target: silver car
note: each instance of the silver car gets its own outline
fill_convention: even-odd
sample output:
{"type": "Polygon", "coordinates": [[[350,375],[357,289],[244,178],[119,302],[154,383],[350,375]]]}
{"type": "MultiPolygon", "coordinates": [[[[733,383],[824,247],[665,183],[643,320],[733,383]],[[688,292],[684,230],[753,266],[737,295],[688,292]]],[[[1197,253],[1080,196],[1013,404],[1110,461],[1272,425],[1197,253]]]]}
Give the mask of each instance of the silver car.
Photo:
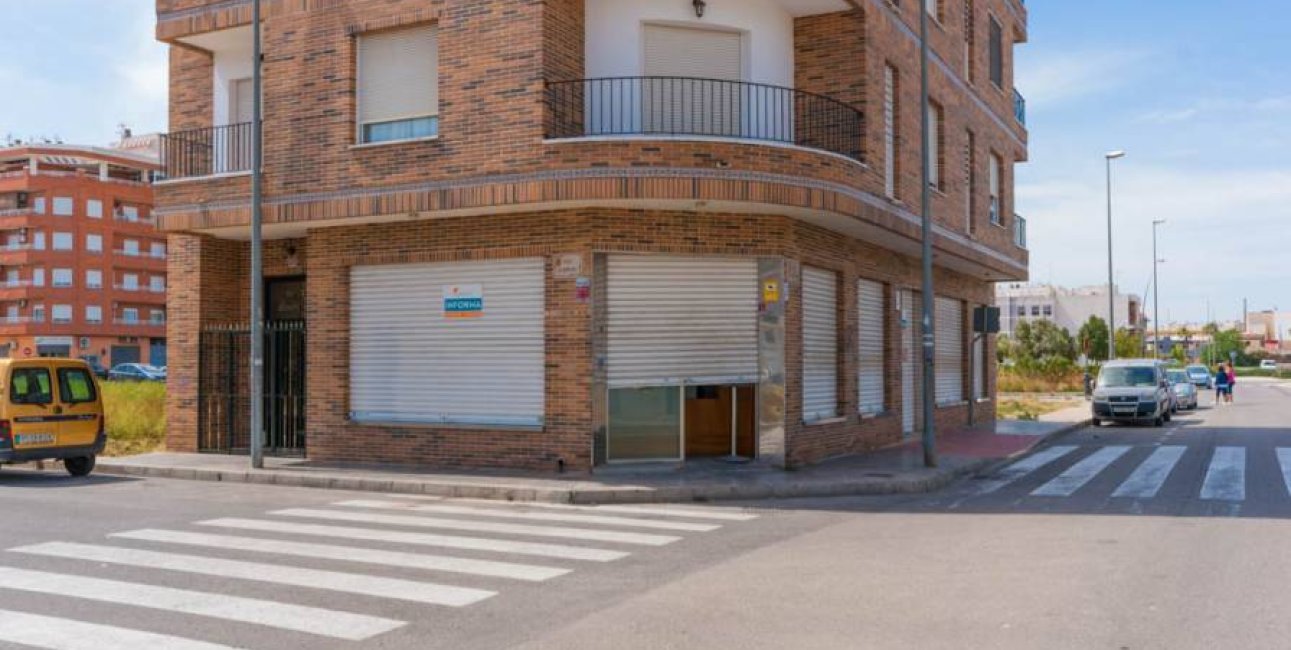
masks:
{"type": "Polygon", "coordinates": [[[1108,362],[1100,371],[1092,400],[1092,425],[1098,426],[1105,422],[1144,422],[1159,427],[1170,420],[1174,401],[1170,385],[1166,377],[1164,364],[1156,360],[1144,359],[1140,360],[1119,360],[1108,362]]]}
{"type": "Polygon", "coordinates": [[[1171,369],[1167,371],[1167,376],[1174,394],[1176,403],[1181,410],[1194,410],[1198,408],[1198,390],[1186,371],[1179,369],[1171,369]]]}

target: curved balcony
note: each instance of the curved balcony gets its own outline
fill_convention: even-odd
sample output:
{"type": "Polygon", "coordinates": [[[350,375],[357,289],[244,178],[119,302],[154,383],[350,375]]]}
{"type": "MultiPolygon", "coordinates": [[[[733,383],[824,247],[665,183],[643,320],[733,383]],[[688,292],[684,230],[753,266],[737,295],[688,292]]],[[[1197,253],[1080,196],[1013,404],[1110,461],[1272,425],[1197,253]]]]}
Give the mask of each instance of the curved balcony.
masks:
{"type": "Polygon", "coordinates": [[[614,77],[548,82],[545,91],[547,139],[639,137],[726,139],[792,145],[840,155],[858,161],[863,161],[864,116],[860,110],[830,97],[783,87],[746,82],[684,77],[614,77]]]}

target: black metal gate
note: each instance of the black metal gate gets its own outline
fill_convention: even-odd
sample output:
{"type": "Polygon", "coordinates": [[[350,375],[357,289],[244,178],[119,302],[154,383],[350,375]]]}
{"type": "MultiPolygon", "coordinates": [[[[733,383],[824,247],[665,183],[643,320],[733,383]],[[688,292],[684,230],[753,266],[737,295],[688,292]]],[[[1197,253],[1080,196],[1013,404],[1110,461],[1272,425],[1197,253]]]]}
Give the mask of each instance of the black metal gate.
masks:
{"type": "MultiPolygon", "coordinates": [[[[228,453],[248,453],[250,446],[250,327],[244,324],[207,326],[200,333],[198,408],[199,450],[205,452],[228,453]]],[[[264,411],[265,415],[266,455],[301,456],[305,450],[306,327],[304,321],[278,321],[265,324],[264,411]]]]}

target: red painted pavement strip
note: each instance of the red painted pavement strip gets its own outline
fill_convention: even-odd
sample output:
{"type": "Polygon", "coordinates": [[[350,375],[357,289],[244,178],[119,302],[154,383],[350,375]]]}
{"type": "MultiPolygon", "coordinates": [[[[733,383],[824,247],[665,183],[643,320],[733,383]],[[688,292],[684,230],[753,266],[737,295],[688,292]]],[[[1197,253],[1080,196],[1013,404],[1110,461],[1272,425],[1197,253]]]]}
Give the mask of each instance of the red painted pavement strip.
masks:
{"type": "MultiPolygon", "coordinates": [[[[1028,450],[1043,440],[1044,436],[1031,436],[998,434],[980,431],[956,431],[937,436],[937,452],[941,455],[951,455],[969,458],[1004,458],[1028,450]]],[[[902,444],[899,449],[921,449],[921,442],[916,439],[902,444]]]]}

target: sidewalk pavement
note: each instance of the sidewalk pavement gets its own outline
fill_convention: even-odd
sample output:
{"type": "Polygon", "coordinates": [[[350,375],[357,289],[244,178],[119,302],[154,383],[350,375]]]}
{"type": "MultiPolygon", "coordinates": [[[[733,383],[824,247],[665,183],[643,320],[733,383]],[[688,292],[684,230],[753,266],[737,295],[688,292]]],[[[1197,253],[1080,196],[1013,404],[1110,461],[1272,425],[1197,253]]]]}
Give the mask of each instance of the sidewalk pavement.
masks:
{"type": "Polygon", "coordinates": [[[729,464],[719,460],[691,460],[683,466],[636,465],[599,468],[595,474],[565,475],[462,471],[436,471],[405,467],[322,464],[303,459],[267,458],[263,470],[251,470],[248,457],[204,454],[156,453],[120,458],[100,458],[96,470],[101,474],[279,485],[363,491],[409,493],[449,497],[587,504],[708,501],[917,493],[937,490],[960,478],[981,472],[1026,452],[1050,438],[1085,425],[1073,416],[1051,422],[998,422],[999,433],[980,431],[951,432],[938,438],[939,467],[924,468],[921,445],[917,439],[869,453],[837,459],[789,472],[758,463],[729,464]]]}

